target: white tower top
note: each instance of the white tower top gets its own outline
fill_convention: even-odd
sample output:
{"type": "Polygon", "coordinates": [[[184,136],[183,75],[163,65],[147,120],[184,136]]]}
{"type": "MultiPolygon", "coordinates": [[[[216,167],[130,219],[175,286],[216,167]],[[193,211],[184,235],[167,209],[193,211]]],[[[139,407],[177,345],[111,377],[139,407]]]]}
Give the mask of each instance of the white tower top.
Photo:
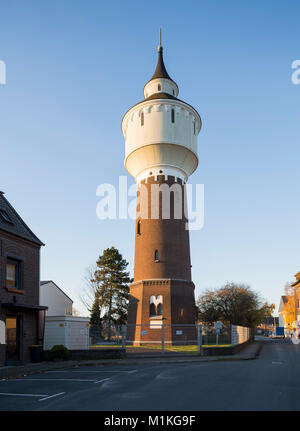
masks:
{"type": "Polygon", "coordinates": [[[161,31],[158,49],[158,62],[153,76],[146,84],[143,91],[145,99],[128,110],[122,121],[122,130],[126,144],[125,167],[130,174],[134,177],[137,183],[151,176],[164,175],[179,178],[185,182],[198,166],[197,143],[197,138],[202,125],[200,116],[194,108],[177,98],[179,91],[177,84],[170,78],[165,67],[163,59],[163,49],[161,43],[161,31]]]}

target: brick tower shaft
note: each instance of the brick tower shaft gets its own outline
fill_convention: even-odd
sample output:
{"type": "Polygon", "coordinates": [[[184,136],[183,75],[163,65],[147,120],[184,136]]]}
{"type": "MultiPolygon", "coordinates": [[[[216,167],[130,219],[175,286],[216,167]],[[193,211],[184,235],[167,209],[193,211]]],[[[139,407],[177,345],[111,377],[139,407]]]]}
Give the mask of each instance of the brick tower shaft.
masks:
{"type": "Polygon", "coordinates": [[[185,183],[198,166],[197,137],[201,128],[201,118],[195,109],[190,105],[177,98],[179,90],[177,84],[171,79],[166,70],[163,59],[163,49],[160,42],[158,49],[158,62],[154,74],[144,87],[144,100],[131,108],[123,117],[122,126],[126,146],[125,167],[134,178],[138,186],[138,200],[135,239],[135,252],[134,281],[130,287],[130,299],[128,313],[128,336],[134,343],[151,342],[158,342],[158,331],[164,330],[166,341],[172,343],[185,342],[196,339],[195,329],[196,313],[193,283],[191,277],[190,249],[185,197],[185,183]],[[191,329],[176,330],[176,325],[191,325],[191,329]]]}

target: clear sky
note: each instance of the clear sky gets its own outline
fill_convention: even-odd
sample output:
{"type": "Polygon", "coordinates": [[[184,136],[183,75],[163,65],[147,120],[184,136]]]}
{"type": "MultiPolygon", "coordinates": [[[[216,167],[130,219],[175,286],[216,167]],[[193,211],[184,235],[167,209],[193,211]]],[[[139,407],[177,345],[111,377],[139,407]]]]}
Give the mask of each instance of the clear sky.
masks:
{"type": "Polygon", "coordinates": [[[142,89],[154,72],[157,57],[158,29],[162,26],[165,63],[169,74],[179,84],[179,97],[195,107],[202,117],[203,127],[198,139],[200,163],[198,169],[190,178],[191,184],[203,183],[205,187],[205,224],[203,230],[191,232],[192,273],[197,295],[206,288],[219,287],[227,281],[245,282],[277,307],[285,285],[300,268],[299,131],[300,121],[300,87],[291,83],[291,63],[300,57],[300,4],[295,0],[245,0],[145,1],[43,0],[11,0],[0,5],[0,59],[7,64],[7,84],[0,87],[0,188],[34,232],[46,245],[42,249],[41,278],[54,280],[74,301],[75,308],[83,310],[78,297],[84,286],[84,269],[94,263],[105,248],[115,245],[130,263],[132,273],[134,253],[134,220],[100,221],[96,216],[96,187],[102,183],[118,184],[119,175],[128,175],[129,185],[135,181],[124,170],[124,141],[120,126],[122,117],[129,108],[143,98],[142,89]]]}

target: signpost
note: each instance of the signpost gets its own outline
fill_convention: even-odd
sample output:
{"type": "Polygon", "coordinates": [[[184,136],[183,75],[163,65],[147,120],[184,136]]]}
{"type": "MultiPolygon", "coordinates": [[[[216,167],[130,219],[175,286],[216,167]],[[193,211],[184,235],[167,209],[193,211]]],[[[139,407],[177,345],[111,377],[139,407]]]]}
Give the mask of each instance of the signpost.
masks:
{"type": "Polygon", "coordinates": [[[216,330],[216,345],[218,345],[218,336],[220,335],[222,327],[223,327],[223,325],[221,321],[216,321],[214,324],[214,326],[216,330]]]}

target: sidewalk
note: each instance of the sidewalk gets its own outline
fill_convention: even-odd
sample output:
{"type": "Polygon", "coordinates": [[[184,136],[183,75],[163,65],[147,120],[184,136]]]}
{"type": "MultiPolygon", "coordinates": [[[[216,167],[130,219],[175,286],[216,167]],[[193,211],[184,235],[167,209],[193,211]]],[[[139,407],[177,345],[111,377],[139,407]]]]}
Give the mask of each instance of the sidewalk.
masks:
{"type": "Polygon", "coordinates": [[[186,355],[150,357],[129,357],[122,359],[83,360],[73,361],[30,363],[20,366],[8,366],[0,367],[0,379],[22,376],[65,368],[70,368],[82,366],[117,365],[137,365],[144,364],[181,363],[221,361],[252,360],[258,356],[263,345],[263,341],[255,341],[247,346],[237,354],[230,356],[204,356],[186,355]]]}

